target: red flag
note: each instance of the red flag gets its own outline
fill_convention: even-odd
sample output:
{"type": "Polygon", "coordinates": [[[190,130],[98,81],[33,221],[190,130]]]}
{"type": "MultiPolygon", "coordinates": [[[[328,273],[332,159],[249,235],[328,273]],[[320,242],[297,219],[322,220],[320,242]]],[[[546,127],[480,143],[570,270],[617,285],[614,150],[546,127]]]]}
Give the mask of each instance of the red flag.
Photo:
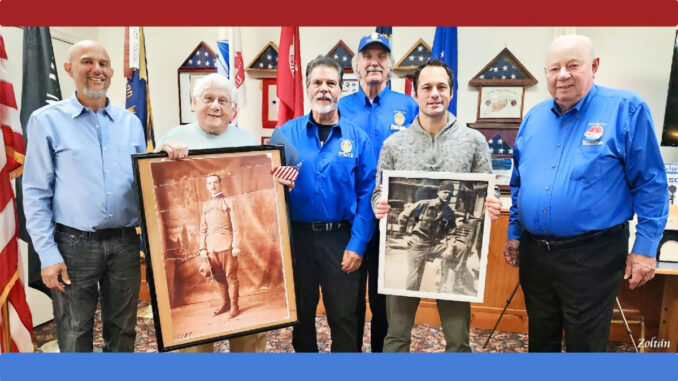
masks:
{"type": "Polygon", "coordinates": [[[279,55],[277,70],[277,95],[280,101],[278,115],[277,126],[280,126],[289,120],[303,115],[303,95],[302,76],[300,58],[299,27],[283,27],[281,29],[281,35],[279,49],[279,55]]]}
{"type": "Polygon", "coordinates": [[[32,318],[20,277],[18,249],[18,225],[15,196],[10,181],[21,174],[24,160],[25,150],[19,115],[13,88],[7,70],[7,56],[3,39],[0,34],[0,195],[0,345],[0,352],[33,352],[32,337],[32,318]]]}

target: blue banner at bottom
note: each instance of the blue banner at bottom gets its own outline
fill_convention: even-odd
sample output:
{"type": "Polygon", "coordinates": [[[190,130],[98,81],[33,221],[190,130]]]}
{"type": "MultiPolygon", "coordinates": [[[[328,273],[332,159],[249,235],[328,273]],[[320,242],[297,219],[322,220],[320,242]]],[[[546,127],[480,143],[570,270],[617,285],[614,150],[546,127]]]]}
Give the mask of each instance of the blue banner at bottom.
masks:
{"type": "Polygon", "coordinates": [[[350,381],[365,380],[414,381],[431,379],[436,380],[507,380],[536,381],[631,380],[678,381],[678,355],[674,354],[429,354],[244,354],[216,353],[212,354],[160,353],[108,354],[0,354],[0,381],[85,381],[112,381],[235,380],[290,380],[301,381],[305,380],[350,381]]]}

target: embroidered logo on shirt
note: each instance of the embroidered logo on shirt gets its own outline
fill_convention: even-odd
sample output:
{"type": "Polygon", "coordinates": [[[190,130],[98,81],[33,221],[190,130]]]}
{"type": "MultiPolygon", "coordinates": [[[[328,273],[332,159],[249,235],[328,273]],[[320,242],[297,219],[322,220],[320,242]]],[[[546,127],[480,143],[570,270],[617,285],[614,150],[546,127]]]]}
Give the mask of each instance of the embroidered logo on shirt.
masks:
{"type": "Polygon", "coordinates": [[[347,139],[342,139],[341,146],[340,144],[341,150],[339,153],[340,156],[352,158],[353,154],[351,153],[352,149],[352,144],[351,140],[347,139]]]}
{"type": "Polygon", "coordinates": [[[589,123],[589,127],[584,134],[584,140],[582,141],[582,145],[602,145],[602,142],[600,140],[604,132],[604,127],[606,124],[598,122],[593,123],[589,123]]]}
{"type": "Polygon", "coordinates": [[[405,113],[402,111],[395,111],[394,109],[394,124],[391,125],[391,129],[394,130],[402,130],[406,127],[402,125],[405,123],[405,113]]]}

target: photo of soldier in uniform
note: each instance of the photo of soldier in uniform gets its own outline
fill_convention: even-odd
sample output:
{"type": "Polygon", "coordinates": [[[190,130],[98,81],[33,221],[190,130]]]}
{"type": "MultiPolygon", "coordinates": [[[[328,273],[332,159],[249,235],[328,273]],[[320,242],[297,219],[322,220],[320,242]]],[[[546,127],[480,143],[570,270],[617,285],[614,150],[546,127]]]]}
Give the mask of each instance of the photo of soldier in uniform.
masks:
{"type": "Polygon", "coordinates": [[[276,327],[296,321],[296,306],[291,270],[291,254],[284,193],[271,174],[274,164],[270,153],[218,156],[210,155],[191,157],[185,160],[156,160],[149,165],[155,211],[153,220],[146,217],[153,274],[156,279],[154,298],[160,311],[160,324],[168,338],[165,345],[176,344],[173,349],[199,341],[222,339],[227,336],[276,327]]]}
{"type": "Polygon", "coordinates": [[[426,172],[385,171],[383,184],[391,209],[380,225],[381,243],[380,250],[379,293],[464,301],[482,301],[489,240],[489,216],[486,221],[485,199],[494,186],[492,176],[483,174],[453,174],[426,172]]]}

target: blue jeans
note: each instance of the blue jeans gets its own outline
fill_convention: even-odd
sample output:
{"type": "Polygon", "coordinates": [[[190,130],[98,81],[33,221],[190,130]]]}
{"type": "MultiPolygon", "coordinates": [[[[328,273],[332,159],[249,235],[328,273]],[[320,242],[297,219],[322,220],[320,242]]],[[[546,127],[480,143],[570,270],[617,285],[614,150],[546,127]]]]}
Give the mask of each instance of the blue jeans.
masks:
{"type": "Polygon", "coordinates": [[[59,347],[61,352],[91,352],[93,348],[93,333],[94,317],[100,293],[103,327],[103,352],[134,352],[135,331],[140,282],[140,257],[137,236],[132,232],[117,237],[100,240],[89,239],[81,234],[56,230],[55,240],[66,265],[71,284],[66,286],[65,292],[52,290],[53,307],[59,347]]]}

